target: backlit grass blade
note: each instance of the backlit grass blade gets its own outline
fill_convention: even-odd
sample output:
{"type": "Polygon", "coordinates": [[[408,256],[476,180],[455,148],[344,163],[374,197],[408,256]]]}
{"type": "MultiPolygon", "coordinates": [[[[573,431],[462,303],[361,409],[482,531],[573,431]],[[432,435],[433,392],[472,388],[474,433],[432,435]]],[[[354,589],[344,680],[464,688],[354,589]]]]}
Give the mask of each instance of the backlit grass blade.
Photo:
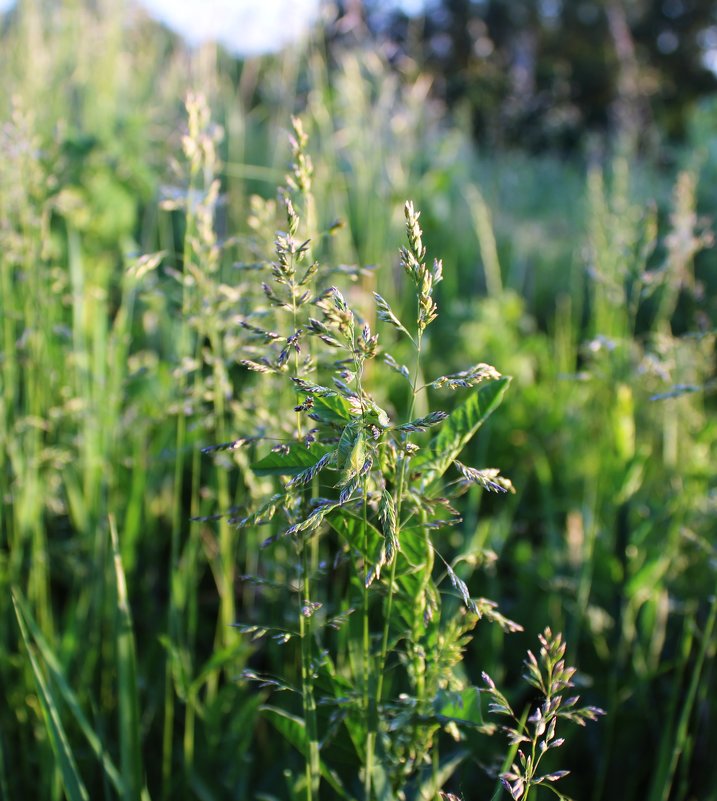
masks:
{"type": "Polygon", "coordinates": [[[114,519],[110,517],[110,530],[117,592],[116,633],[119,711],[120,748],[121,754],[121,772],[125,790],[125,799],[134,799],[140,801],[142,793],[142,766],[140,744],[135,645],[131,615],[127,595],[126,580],[119,550],[117,533],[114,519]]]}
{"type": "Polygon", "coordinates": [[[42,634],[24,600],[20,594],[15,593],[13,599],[23,618],[24,622],[52,683],[56,687],[64,702],[69,709],[93,752],[102,766],[107,776],[120,796],[124,796],[124,786],[118,770],[99,737],[93,729],[83,711],[76,695],[68,683],[63,670],[56,655],[42,634]]]}
{"type": "Polygon", "coordinates": [[[60,717],[57,698],[47,680],[35,652],[24,617],[13,593],[13,601],[16,616],[23,640],[28,653],[38,693],[38,698],[50,743],[57,762],[64,789],[69,801],[89,801],[89,794],[80,776],[74,756],[60,717]]]}

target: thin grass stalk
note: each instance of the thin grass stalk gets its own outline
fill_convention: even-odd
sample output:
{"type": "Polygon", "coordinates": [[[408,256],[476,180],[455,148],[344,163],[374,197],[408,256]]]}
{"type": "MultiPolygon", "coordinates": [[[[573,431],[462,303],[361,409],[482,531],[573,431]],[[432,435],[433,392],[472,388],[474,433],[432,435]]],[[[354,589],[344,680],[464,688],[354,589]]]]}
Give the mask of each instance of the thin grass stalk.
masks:
{"type": "MultiPolygon", "coordinates": [[[[371,649],[369,619],[368,561],[364,567],[365,574],[362,588],[363,600],[362,620],[363,684],[363,704],[366,723],[366,760],[364,782],[364,788],[365,798],[370,801],[377,721],[376,698],[370,699],[370,669],[371,649]]],[[[368,554],[369,550],[367,507],[367,475],[363,481],[363,507],[364,553],[368,554]]]]}
{"type": "Polygon", "coordinates": [[[717,620],[717,594],[712,596],[711,604],[701,639],[701,643],[694,666],[687,692],[681,707],[681,712],[676,731],[673,749],[670,759],[669,766],[660,797],[660,801],[666,801],[669,797],[679,761],[690,739],[689,727],[704,665],[709,649],[714,650],[714,633],[717,620]]]}
{"type": "MultiPolygon", "coordinates": [[[[231,625],[236,621],[236,608],[234,595],[235,565],[233,541],[235,532],[225,516],[219,520],[219,542],[221,561],[221,591],[220,626],[217,637],[220,647],[226,645],[231,625]]],[[[215,327],[210,323],[208,334],[214,357],[213,373],[214,381],[213,401],[215,417],[215,431],[218,443],[226,441],[224,387],[226,382],[223,366],[221,339],[215,327]]],[[[228,509],[231,505],[228,471],[221,469],[216,474],[219,508],[228,509]]]]}
{"type": "Polygon", "coordinates": [[[25,600],[18,594],[13,594],[13,601],[20,611],[34,646],[37,650],[49,679],[48,684],[56,687],[61,699],[70,711],[97,760],[102,766],[103,772],[119,795],[124,794],[124,785],[121,775],[108,753],[104,743],[92,726],[81,707],[79,699],[70,685],[58,658],[32,616],[25,600]]]}
{"type": "MultiPolygon", "coordinates": [[[[314,694],[311,637],[311,614],[304,614],[304,609],[310,610],[312,601],[311,582],[311,567],[307,542],[307,535],[301,534],[297,546],[300,550],[300,565],[301,573],[299,605],[299,626],[301,657],[302,702],[308,742],[308,752],[305,764],[306,786],[306,801],[312,801],[318,797],[320,786],[320,760],[316,704],[314,694]]],[[[297,287],[294,278],[297,267],[295,254],[292,250],[289,260],[292,331],[293,335],[298,329],[297,287]]],[[[301,372],[298,349],[294,349],[293,358],[293,369],[294,377],[299,379],[301,372]]],[[[298,440],[302,435],[302,416],[297,412],[296,421],[296,431],[298,440]]],[[[303,200],[310,196],[310,182],[302,191],[303,200]]],[[[294,123],[299,147],[304,146],[299,137],[300,130],[294,123]]],[[[291,215],[291,206],[287,205],[287,211],[291,215]]],[[[312,482],[312,494],[316,483],[312,482]]],[[[299,397],[297,392],[296,399],[298,405],[299,397]]],[[[294,218],[296,226],[299,218],[294,218]]]]}
{"type": "MultiPolygon", "coordinates": [[[[187,598],[185,605],[186,625],[186,658],[191,661],[192,656],[196,651],[196,637],[199,621],[197,597],[198,587],[197,571],[200,548],[198,541],[200,535],[198,522],[190,523],[189,537],[184,556],[185,574],[185,583],[187,598]]],[[[193,770],[195,754],[195,709],[196,699],[190,691],[185,708],[183,744],[183,758],[185,773],[189,774],[193,770]]],[[[201,452],[195,448],[192,459],[192,481],[190,514],[193,521],[200,513],[200,468],[201,452]]],[[[193,668],[189,665],[190,674],[193,668]]]]}
{"type": "MultiPolygon", "coordinates": [[[[412,379],[407,421],[411,420],[414,412],[418,391],[418,383],[421,372],[421,360],[424,329],[431,322],[429,309],[433,306],[429,289],[427,297],[424,293],[426,286],[431,287],[431,282],[427,278],[426,266],[423,262],[426,256],[421,237],[422,232],[418,223],[420,213],[416,214],[412,204],[407,202],[404,209],[409,249],[402,251],[402,263],[416,286],[416,336],[414,341],[416,352],[415,366],[412,379]]],[[[377,708],[382,702],[384,677],[388,652],[388,643],[395,590],[397,555],[394,554],[391,564],[388,589],[384,610],[383,631],[378,666],[378,674],[376,692],[376,700],[377,708]]],[[[401,516],[404,490],[408,467],[409,456],[404,447],[394,501],[396,512],[397,536],[400,543],[401,516]]],[[[371,741],[373,745],[377,733],[378,715],[375,716],[371,741]]],[[[404,445],[411,438],[407,431],[404,445]]]]}
{"type": "Polygon", "coordinates": [[[679,646],[679,658],[676,663],[673,675],[673,685],[670,700],[666,712],[662,717],[664,721],[659,747],[656,753],[655,763],[658,767],[653,776],[647,801],[658,801],[666,784],[671,760],[671,753],[674,742],[674,735],[678,713],[684,697],[682,690],[689,661],[692,653],[694,637],[694,623],[692,619],[684,618],[682,630],[682,637],[679,646]]]}
{"type": "MultiPolygon", "coordinates": [[[[398,559],[396,554],[391,562],[387,594],[385,602],[381,646],[377,668],[377,676],[375,698],[376,714],[369,721],[370,730],[367,739],[367,767],[369,762],[373,763],[373,754],[377,733],[379,716],[378,711],[382,701],[390,632],[390,627],[396,584],[396,567],[398,559]]],[[[416,352],[415,367],[411,387],[411,394],[406,421],[410,421],[413,417],[418,389],[418,383],[421,370],[422,336],[423,331],[419,326],[415,340],[416,352]]],[[[396,535],[400,543],[402,501],[409,460],[408,455],[404,452],[394,497],[394,502],[396,510],[397,530],[396,535]]],[[[370,801],[370,784],[365,800],[370,801]]],[[[406,433],[406,443],[410,438],[410,433],[406,433]]]]}
{"type": "Polygon", "coordinates": [[[308,744],[308,754],[305,762],[306,786],[306,801],[311,801],[318,796],[320,784],[320,762],[317,721],[316,716],[316,705],[313,688],[313,671],[312,666],[309,617],[303,613],[305,604],[309,609],[311,600],[310,568],[306,543],[302,540],[300,545],[301,553],[301,569],[303,574],[299,592],[304,596],[299,598],[299,630],[301,646],[301,667],[303,707],[306,725],[308,744]]]}
{"type": "MultiPolygon", "coordinates": [[[[368,557],[366,556],[362,586],[362,703],[366,728],[366,760],[364,778],[364,793],[366,801],[370,801],[374,763],[374,755],[377,724],[377,698],[371,696],[370,690],[371,676],[371,648],[369,610],[369,570],[368,557]]],[[[362,382],[363,361],[359,356],[359,352],[354,331],[352,346],[357,395],[361,401],[362,412],[361,416],[362,422],[361,430],[365,430],[366,420],[362,382]]],[[[368,474],[363,477],[362,486],[363,552],[368,556],[369,550],[368,521],[368,474]]]]}
{"type": "Polygon", "coordinates": [[[42,714],[59,771],[63,788],[67,795],[69,801],[89,801],[89,795],[79,772],[75,758],[62,722],[56,698],[37,657],[23,616],[18,604],[13,596],[16,617],[25,646],[27,650],[38,693],[38,698],[42,714]]]}
{"type": "MultiPolygon", "coordinates": [[[[167,618],[167,634],[171,642],[176,642],[179,626],[176,594],[174,588],[174,579],[179,568],[180,540],[183,516],[182,506],[184,461],[187,433],[185,402],[187,382],[184,370],[180,370],[177,379],[176,395],[178,402],[175,438],[175,455],[173,485],[173,496],[170,541],[170,556],[168,570],[168,584],[170,589],[167,618]]],[[[172,767],[175,692],[173,683],[172,662],[168,655],[165,672],[164,719],[162,757],[162,798],[169,798],[172,767]]],[[[187,282],[183,280],[181,319],[176,358],[179,365],[191,350],[191,336],[188,323],[190,311],[190,294],[187,282]]],[[[183,249],[183,265],[189,264],[192,251],[190,240],[196,229],[196,219],[188,212],[183,249]]],[[[200,167],[196,161],[190,161],[188,194],[192,195],[198,188],[200,167]]]]}
{"type": "Polygon", "coordinates": [[[479,246],[488,296],[494,298],[500,296],[503,289],[500,262],[490,209],[478,187],[472,184],[467,184],[464,190],[479,242],[479,246]]]}
{"type": "MultiPolygon", "coordinates": [[[[320,785],[320,760],[316,711],[316,705],[313,688],[313,676],[310,633],[310,616],[304,615],[304,608],[311,609],[311,565],[305,536],[302,534],[298,546],[301,552],[301,563],[302,579],[300,583],[299,612],[299,628],[301,652],[302,701],[308,742],[308,753],[305,763],[306,785],[306,801],[311,801],[318,796],[320,785]]],[[[292,317],[295,332],[297,324],[297,312],[295,290],[292,285],[292,317]]],[[[299,365],[298,352],[294,351],[294,373],[297,378],[300,372],[299,365]]],[[[300,439],[302,430],[301,416],[297,414],[297,434],[300,439]]]]}
{"type": "Polygon", "coordinates": [[[127,591],[126,579],[120,553],[115,518],[110,517],[109,522],[116,587],[116,620],[117,634],[116,632],[120,728],[120,749],[121,769],[124,785],[124,798],[128,801],[140,801],[142,794],[142,762],[141,753],[136,651],[133,626],[127,591]]]}
{"type": "MultiPolygon", "coordinates": [[[[396,558],[392,559],[385,609],[381,649],[379,659],[376,697],[379,704],[382,702],[383,684],[388,648],[388,643],[393,600],[395,590],[396,558]]],[[[416,357],[414,374],[412,380],[410,401],[406,421],[410,421],[413,417],[418,389],[418,381],[421,373],[420,367],[422,348],[422,332],[419,328],[416,339],[416,357]]],[[[396,509],[396,516],[398,523],[398,536],[400,542],[400,530],[401,510],[408,465],[408,459],[404,453],[394,498],[396,509]]],[[[406,433],[406,441],[410,440],[410,433],[406,433]]]]}

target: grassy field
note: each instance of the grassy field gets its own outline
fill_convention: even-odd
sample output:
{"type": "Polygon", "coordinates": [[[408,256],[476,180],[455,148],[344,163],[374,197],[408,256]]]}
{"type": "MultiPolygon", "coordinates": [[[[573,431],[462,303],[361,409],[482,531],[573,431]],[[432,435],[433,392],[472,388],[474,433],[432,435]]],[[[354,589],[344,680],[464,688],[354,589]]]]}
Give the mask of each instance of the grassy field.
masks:
{"type": "Polygon", "coordinates": [[[426,79],[400,77],[370,44],[328,56],[321,43],[239,65],[211,46],[190,52],[153,23],[113,2],[54,4],[52,13],[27,0],[3,26],[0,189],[0,795],[4,799],[331,799],[432,801],[568,796],[586,801],[717,801],[716,571],[715,260],[710,223],[715,134],[709,107],[696,114],[690,150],[658,168],[615,146],[574,158],[482,152],[432,98],[426,79]]]}

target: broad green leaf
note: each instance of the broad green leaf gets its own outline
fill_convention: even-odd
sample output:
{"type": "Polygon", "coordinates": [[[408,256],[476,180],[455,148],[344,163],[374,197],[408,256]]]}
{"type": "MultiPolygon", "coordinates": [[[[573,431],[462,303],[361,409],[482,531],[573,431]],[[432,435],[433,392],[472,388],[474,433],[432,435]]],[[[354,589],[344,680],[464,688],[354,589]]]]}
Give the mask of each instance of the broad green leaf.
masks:
{"type": "Polygon", "coordinates": [[[119,704],[119,728],[121,769],[125,787],[125,799],[134,799],[140,801],[142,793],[142,761],[141,757],[139,711],[136,666],[135,642],[131,615],[127,593],[126,580],[119,550],[117,533],[114,520],[110,517],[110,529],[115,575],[117,599],[116,636],[119,704]]]}
{"type": "Polygon", "coordinates": [[[89,795],[79,773],[73,753],[61,720],[57,698],[47,680],[35,652],[24,617],[13,593],[13,602],[22,638],[27,649],[37,688],[39,702],[52,750],[57,761],[64,790],[69,801],[89,801],[89,795]]]}
{"type": "Polygon", "coordinates": [[[433,558],[430,540],[428,533],[429,529],[422,525],[414,525],[401,528],[398,534],[400,551],[403,559],[399,559],[398,570],[399,575],[408,572],[422,571],[428,565],[432,566],[433,558]]]}
{"type": "Polygon", "coordinates": [[[437,719],[442,723],[454,722],[477,727],[483,726],[484,722],[481,708],[480,689],[474,686],[470,686],[459,692],[439,691],[433,702],[433,708],[437,719]]]}
{"type": "Polygon", "coordinates": [[[386,563],[386,542],[381,532],[372,524],[344,510],[342,514],[331,519],[330,523],[334,529],[351,547],[362,555],[365,560],[363,580],[367,586],[380,578],[381,571],[386,563]]]}
{"type": "MultiPolygon", "coordinates": [[[[306,758],[310,749],[304,720],[276,707],[265,705],[259,708],[262,713],[287,741],[306,758]]],[[[323,778],[342,799],[348,799],[349,797],[338,776],[321,760],[320,765],[320,773],[323,778]]]]}
{"type": "Polygon", "coordinates": [[[429,446],[412,460],[411,468],[424,474],[424,484],[428,486],[436,483],[485,421],[500,404],[510,380],[507,376],[494,381],[481,385],[461,404],[453,411],[429,446]]]}
{"type": "Polygon", "coordinates": [[[337,394],[330,396],[314,396],[314,405],[311,413],[321,422],[327,423],[344,424],[350,421],[355,417],[351,412],[351,408],[346,399],[337,394]]]}
{"type": "Polygon", "coordinates": [[[396,574],[397,591],[394,598],[392,618],[389,625],[396,636],[402,636],[407,631],[414,631],[424,626],[424,616],[427,604],[426,590],[431,578],[434,559],[434,553],[430,542],[429,531],[425,526],[416,525],[401,529],[399,535],[400,549],[397,555],[396,574]]]}
{"type": "Polygon", "coordinates": [[[291,443],[284,449],[270,453],[251,466],[252,471],[258,476],[273,475],[295,475],[314,465],[329,451],[328,447],[317,444],[307,447],[299,443],[291,443]]]}
{"type": "Polygon", "coordinates": [[[76,695],[68,683],[61,665],[56,655],[47,642],[36,623],[24,599],[18,594],[13,594],[13,600],[22,615],[24,623],[34,644],[38,651],[51,682],[55,685],[86,739],[93,753],[100,763],[108,778],[120,796],[124,796],[124,786],[118,770],[107,751],[106,747],[93,729],[83,711],[76,695]]]}
{"type": "Polygon", "coordinates": [[[387,773],[380,759],[375,761],[372,774],[372,785],[377,801],[397,801],[391,786],[387,773]]]}
{"type": "Polygon", "coordinates": [[[371,563],[377,559],[384,539],[380,531],[369,522],[364,523],[364,519],[343,509],[341,514],[334,515],[329,523],[348,545],[362,555],[371,563]]]}
{"type": "Polygon", "coordinates": [[[372,786],[373,792],[372,799],[375,795],[376,801],[397,801],[393,791],[386,767],[391,764],[391,756],[387,753],[386,748],[387,743],[383,737],[378,737],[376,744],[376,756],[372,776],[372,786]]]}

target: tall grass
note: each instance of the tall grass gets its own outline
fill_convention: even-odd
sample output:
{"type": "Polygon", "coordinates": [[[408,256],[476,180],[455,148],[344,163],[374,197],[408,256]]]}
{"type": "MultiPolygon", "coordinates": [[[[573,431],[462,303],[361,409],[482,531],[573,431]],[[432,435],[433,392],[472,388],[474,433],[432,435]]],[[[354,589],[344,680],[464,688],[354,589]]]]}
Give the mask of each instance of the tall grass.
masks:
{"type": "MultiPolygon", "coordinates": [[[[709,799],[717,776],[708,755],[714,744],[714,543],[714,300],[702,290],[712,259],[697,174],[665,175],[625,158],[592,169],[546,157],[474,152],[465,135],[432,104],[428,86],[392,71],[375,47],[327,56],[320,46],[236,67],[211,46],[191,54],[141,18],[127,25],[121,5],[23,3],[3,34],[2,160],[0,170],[0,675],[7,703],[0,705],[0,793],[5,797],[275,798],[375,793],[389,786],[430,798],[507,792],[494,783],[504,746],[467,725],[482,670],[492,676],[530,739],[529,697],[516,679],[522,654],[545,625],[565,632],[569,658],[585,679],[581,694],[608,711],[606,720],[565,744],[560,762],[575,768],[561,783],[575,798],[709,799]],[[369,588],[363,579],[380,554],[391,511],[371,494],[384,481],[400,526],[416,501],[401,500],[415,473],[382,455],[353,490],[356,507],[322,537],[281,538],[262,551],[263,528],[236,523],[275,494],[277,466],[252,471],[269,449],[251,436],[307,436],[311,409],[280,418],[312,394],[288,388],[282,373],[256,377],[240,361],[256,361],[308,323],[279,316],[256,277],[277,260],[275,190],[296,152],[286,136],[291,112],[300,111],[311,140],[312,192],[293,197],[314,260],[340,268],[331,277],[355,318],[378,330],[399,371],[370,358],[345,367],[378,407],[401,424],[429,417],[435,398],[420,385],[484,361],[513,378],[510,397],[459,457],[463,465],[501,464],[517,494],[493,499],[476,485],[455,502],[464,522],[442,532],[436,551],[416,547],[416,574],[390,556],[369,588]],[[415,285],[395,253],[406,223],[400,209],[413,196],[428,243],[444,259],[443,280],[432,289],[441,314],[428,328],[416,360],[415,285]],[[528,632],[505,637],[498,626],[478,627],[471,643],[460,608],[466,597],[490,597],[528,632]],[[254,643],[232,625],[296,629],[288,643],[254,643]],[[440,577],[447,588],[434,628],[424,629],[422,597],[433,599],[440,577]],[[305,691],[306,704],[288,690],[271,699],[242,670],[305,691]],[[436,650],[451,641],[465,655],[444,672],[436,650]],[[194,100],[188,127],[182,101],[201,82],[212,110],[194,100]],[[438,707],[428,702],[441,675],[457,682],[438,707]],[[243,446],[202,454],[202,448],[239,439],[243,446]],[[392,333],[387,309],[413,336],[392,333]],[[464,740],[446,739],[453,718],[464,740]]],[[[379,448],[345,417],[347,452],[307,482],[288,528],[350,468],[353,450],[379,448]]],[[[512,788],[530,779],[516,751],[503,767],[512,788]]],[[[287,362],[295,378],[314,379],[295,349],[287,362]]],[[[336,338],[329,305],[311,314],[336,338]]],[[[398,444],[427,435],[393,431],[398,444]]],[[[330,284],[311,277],[312,297],[330,284]]]]}

